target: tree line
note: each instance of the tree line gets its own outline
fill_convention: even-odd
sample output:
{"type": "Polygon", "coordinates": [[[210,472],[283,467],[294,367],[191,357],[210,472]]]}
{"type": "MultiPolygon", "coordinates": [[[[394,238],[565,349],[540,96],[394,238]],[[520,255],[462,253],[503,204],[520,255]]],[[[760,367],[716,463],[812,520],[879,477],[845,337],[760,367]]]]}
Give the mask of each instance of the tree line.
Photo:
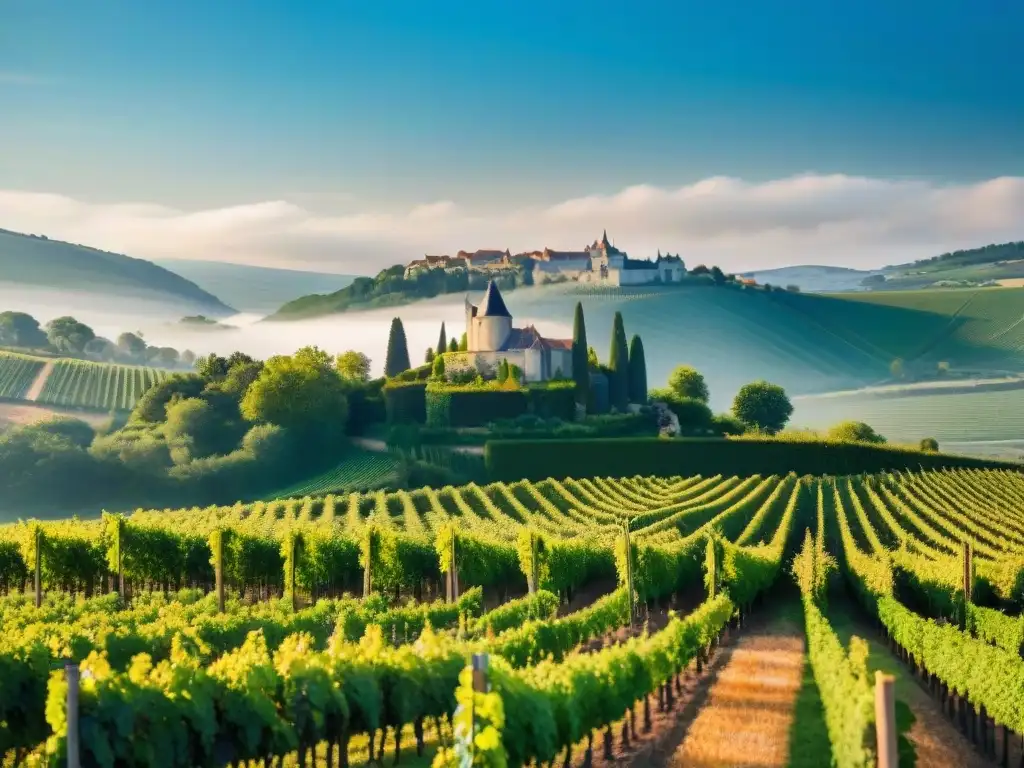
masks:
{"type": "Polygon", "coordinates": [[[190,350],[179,351],[172,347],[163,347],[147,344],[141,332],[124,332],[114,341],[98,336],[92,328],[71,316],[61,316],[42,326],[36,318],[26,313],[14,311],[0,312],[0,345],[27,350],[36,350],[68,356],[106,362],[117,362],[168,368],[191,368],[197,356],[190,350]]]}

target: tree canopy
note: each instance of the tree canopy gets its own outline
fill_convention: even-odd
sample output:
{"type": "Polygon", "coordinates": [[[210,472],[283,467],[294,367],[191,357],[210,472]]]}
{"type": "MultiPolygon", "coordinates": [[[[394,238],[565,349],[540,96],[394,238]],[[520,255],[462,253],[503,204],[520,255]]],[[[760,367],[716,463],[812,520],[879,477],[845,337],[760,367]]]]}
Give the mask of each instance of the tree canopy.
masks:
{"type": "Polygon", "coordinates": [[[365,382],[369,380],[371,368],[371,360],[366,354],[353,350],[349,350],[338,355],[336,362],[336,367],[339,374],[348,381],[365,382]]]}
{"type": "Polygon", "coordinates": [[[341,376],[330,363],[329,355],[315,347],[305,347],[291,356],[276,356],[267,360],[259,376],[248,389],[241,402],[241,413],[248,421],[276,424],[308,439],[327,442],[340,437],[344,430],[348,414],[348,407],[345,384],[341,376]]]}
{"type": "Polygon", "coordinates": [[[695,369],[689,366],[682,365],[676,367],[669,376],[669,389],[675,393],[678,397],[695,399],[705,403],[709,402],[709,390],[703,375],[695,369]]]}
{"type": "Polygon", "coordinates": [[[734,415],[747,425],[770,434],[775,434],[784,428],[793,412],[793,407],[783,388],[762,380],[743,385],[734,399],[733,408],[734,415]]]}
{"type": "Polygon", "coordinates": [[[48,342],[47,336],[42,330],[37,320],[30,315],[22,312],[7,311],[0,314],[0,343],[5,345],[32,348],[45,347],[48,342]]]}
{"type": "Polygon", "coordinates": [[[90,327],[70,316],[62,316],[51,321],[46,327],[46,333],[48,341],[56,350],[68,354],[78,355],[83,354],[86,344],[95,338],[95,333],[90,327]]]}

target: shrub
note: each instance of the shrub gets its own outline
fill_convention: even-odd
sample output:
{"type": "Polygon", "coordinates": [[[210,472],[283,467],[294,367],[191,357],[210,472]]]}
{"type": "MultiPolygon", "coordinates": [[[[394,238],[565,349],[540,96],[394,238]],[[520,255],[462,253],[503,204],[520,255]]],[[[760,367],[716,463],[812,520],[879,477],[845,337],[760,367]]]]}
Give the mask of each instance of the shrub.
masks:
{"type": "Polygon", "coordinates": [[[829,429],[827,433],[827,439],[836,441],[859,442],[874,443],[878,444],[887,442],[885,438],[879,434],[869,425],[865,423],[851,420],[842,422],[829,429]]]}
{"type": "Polygon", "coordinates": [[[426,423],[426,384],[422,382],[406,382],[390,381],[384,386],[383,393],[386,407],[387,423],[392,424],[399,424],[426,423]]]}
{"type": "Polygon", "coordinates": [[[718,434],[724,436],[735,436],[744,434],[746,427],[739,419],[728,413],[715,415],[712,419],[711,428],[718,434]]]}
{"type": "Polygon", "coordinates": [[[667,406],[677,417],[681,432],[688,434],[698,434],[705,433],[712,428],[713,418],[712,412],[705,402],[695,398],[674,396],[665,400],[667,406]]]}
{"type": "Polygon", "coordinates": [[[926,437],[921,440],[919,446],[921,451],[930,452],[939,452],[939,445],[936,439],[932,437],[926,437]]]}

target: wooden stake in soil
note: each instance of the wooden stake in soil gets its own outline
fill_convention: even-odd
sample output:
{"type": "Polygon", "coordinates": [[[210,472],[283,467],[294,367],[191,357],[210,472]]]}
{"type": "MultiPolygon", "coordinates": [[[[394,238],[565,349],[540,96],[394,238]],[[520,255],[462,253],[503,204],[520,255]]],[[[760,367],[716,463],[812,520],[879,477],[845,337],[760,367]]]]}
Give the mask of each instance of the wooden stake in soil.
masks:
{"type": "Polygon", "coordinates": [[[897,736],[895,716],[894,676],[886,675],[881,672],[876,672],[875,701],[878,768],[898,768],[897,736]]]}
{"type": "Polygon", "coordinates": [[[625,548],[626,570],[626,582],[629,607],[629,624],[631,628],[635,623],[635,612],[633,578],[633,569],[629,521],[627,520],[623,525],[625,548]]]}
{"type": "Polygon", "coordinates": [[[66,718],[67,764],[68,768],[80,768],[79,719],[78,711],[79,695],[79,667],[77,663],[67,662],[65,666],[65,670],[68,687],[66,709],[67,707],[66,718]]]}
{"type": "Polygon", "coordinates": [[[43,532],[41,527],[37,527],[35,534],[35,559],[34,566],[35,576],[35,607],[40,609],[42,598],[42,589],[41,576],[42,556],[43,532]]]}
{"type": "Polygon", "coordinates": [[[222,531],[219,535],[215,535],[214,540],[215,552],[213,553],[215,566],[215,586],[217,598],[218,613],[224,613],[225,607],[225,590],[223,561],[224,557],[224,549],[223,542],[224,534],[222,531]]]}
{"type": "MultiPolygon", "coordinates": [[[[475,693],[488,693],[488,675],[489,657],[487,653],[475,653],[472,658],[472,679],[473,689],[475,693]]],[[[475,695],[473,701],[473,710],[471,714],[470,755],[473,755],[475,740],[475,695]]]]}

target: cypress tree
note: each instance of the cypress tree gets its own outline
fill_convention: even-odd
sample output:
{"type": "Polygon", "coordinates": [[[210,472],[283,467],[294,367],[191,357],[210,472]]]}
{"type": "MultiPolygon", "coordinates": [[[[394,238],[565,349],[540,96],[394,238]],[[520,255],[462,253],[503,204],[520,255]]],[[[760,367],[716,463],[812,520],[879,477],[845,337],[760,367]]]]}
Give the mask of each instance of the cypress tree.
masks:
{"type": "Polygon", "coordinates": [[[436,348],[438,354],[444,353],[448,347],[445,324],[446,323],[442,322],[440,332],[439,339],[436,348]]]}
{"type": "Polygon", "coordinates": [[[459,352],[459,342],[454,336],[450,341],[449,347],[449,351],[455,353],[459,352]]]}
{"type": "Polygon", "coordinates": [[[609,364],[610,371],[609,382],[609,398],[611,406],[624,413],[627,409],[629,398],[629,363],[627,342],[621,312],[616,312],[614,317],[609,364]]]}
{"type": "Polygon", "coordinates": [[[406,335],[400,318],[395,317],[392,322],[390,330],[385,363],[385,376],[393,377],[411,368],[406,335]]]}
{"type": "Polygon", "coordinates": [[[461,351],[463,352],[468,351],[468,338],[466,333],[463,333],[461,337],[457,351],[461,351]]]}
{"type": "Polygon", "coordinates": [[[647,377],[645,355],[642,340],[639,335],[634,335],[630,341],[629,352],[629,398],[631,403],[644,404],[647,400],[647,377]]]}
{"type": "Polygon", "coordinates": [[[507,359],[503,359],[499,366],[497,374],[497,379],[499,383],[504,383],[509,377],[509,364],[507,359]]]}
{"type": "Polygon", "coordinates": [[[585,323],[582,304],[578,302],[575,308],[572,353],[572,366],[573,376],[576,386],[575,397],[578,404],[587,404],[589,388],[589,374],[588,351],[585,323]]]}

